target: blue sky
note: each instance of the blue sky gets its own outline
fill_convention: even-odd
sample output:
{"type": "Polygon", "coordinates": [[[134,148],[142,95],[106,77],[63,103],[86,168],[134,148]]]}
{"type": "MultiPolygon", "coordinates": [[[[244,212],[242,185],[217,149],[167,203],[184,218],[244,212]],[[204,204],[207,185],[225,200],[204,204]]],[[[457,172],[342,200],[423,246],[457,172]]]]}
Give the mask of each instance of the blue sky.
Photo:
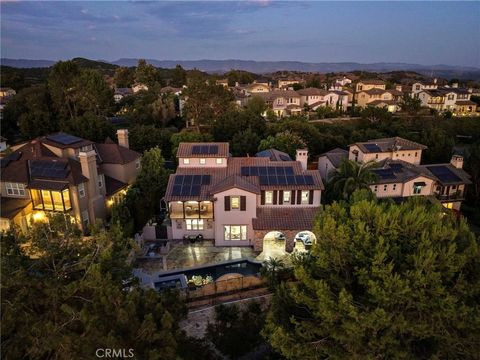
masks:
{"type": "Polygon", "coordinates": [[[290,60],[310,62],[408,62],[428,65],[435,64],[463,65],[480,67],[480,2],[360,2],[306,2],[250,1],[246,0],[241,2],[173,2],[142,2],[138,1],[112,2],[39,2],[1,1],[1,57],[57,60],[80,56],[93,59],[144,58],[177,60],[214,59],[271,60],[290,60]]]}

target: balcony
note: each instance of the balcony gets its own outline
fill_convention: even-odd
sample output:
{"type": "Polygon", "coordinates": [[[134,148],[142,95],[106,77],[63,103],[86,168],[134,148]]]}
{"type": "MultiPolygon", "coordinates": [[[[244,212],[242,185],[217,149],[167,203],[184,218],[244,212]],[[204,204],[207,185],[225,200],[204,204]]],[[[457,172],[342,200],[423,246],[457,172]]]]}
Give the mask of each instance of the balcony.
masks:
{"type": "Polygon", "coordinates": [[[214,215],[213,210],[213,203],[210,201],[200,201],[202,202],[194,201],[179,201],[175,202],[169,202],[169,211],[170,219],[213,219],[214,215]]]}
{"type": "Polygon", "coordinates": [[[435,193],[435,196],[441,201],[457,201],[462,200],[464,199],[464,195],[463,191],[455,191],[449,194],[441,194],[435,193]]]}

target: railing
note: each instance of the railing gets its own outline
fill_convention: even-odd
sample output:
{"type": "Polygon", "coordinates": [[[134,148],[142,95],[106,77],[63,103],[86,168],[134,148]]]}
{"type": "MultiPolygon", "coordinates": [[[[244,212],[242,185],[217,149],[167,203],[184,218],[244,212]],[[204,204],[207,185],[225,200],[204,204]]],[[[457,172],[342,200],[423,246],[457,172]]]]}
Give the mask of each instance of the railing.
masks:
{"type": "Polygon", "coordinates": [[[463,192],[459,191],[453,193],[444,195],[439,194],[435,194],[437,198],[441,201],[454,200],[462,200],[464,199],[464,195],[463,192]]]}

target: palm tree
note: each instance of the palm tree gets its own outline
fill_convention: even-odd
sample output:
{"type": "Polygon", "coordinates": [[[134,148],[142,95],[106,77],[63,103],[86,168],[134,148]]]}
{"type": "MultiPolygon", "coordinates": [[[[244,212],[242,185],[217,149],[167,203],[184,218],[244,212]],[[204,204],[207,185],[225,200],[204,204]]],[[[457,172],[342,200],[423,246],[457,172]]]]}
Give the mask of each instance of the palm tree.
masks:
{"type": "Polygon", "coordinates": [[[279,283],[279,273],[283,270],[285,269],[285,265],[283,261],[280,259],[269,257],[263,264],[261,271],[262,276],[264,276],[272,287],[279,283]]]}
{"type": "Polygon", "coordinates": [[[377,179],[377,175],[371,170],[377,166],[376,161],[371,161],[364,163],[360,163],[344,158],[340,165],[332,175],[329,183],[335,193],[345,199],[348,199],[353,192],[358,189],[369,189],[369,185],[377,179]]]}

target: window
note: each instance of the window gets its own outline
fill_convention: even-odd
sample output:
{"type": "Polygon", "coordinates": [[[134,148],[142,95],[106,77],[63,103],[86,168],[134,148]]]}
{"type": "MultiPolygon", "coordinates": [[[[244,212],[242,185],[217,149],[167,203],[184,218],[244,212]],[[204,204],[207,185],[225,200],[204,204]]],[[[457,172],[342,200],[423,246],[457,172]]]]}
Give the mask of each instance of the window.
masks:
{"type": "Polygon", "coordinates": [[[416,185],[414,185],[413,188],[413,194],[421,194],[422,186],[416,185]]]}
{"type": "Polygon", "coordinates": [[[186,158],[183,159],[183,164],[187,165],[190,164],[190,159],[186,158]]]}
{"type": "Polygon", "coordinates": [[[217,158],[216,160],[216,164],[222,164],[223,163],[223,159],[221,158],[217,158]]]}
{"type": "Polygon", "coordinates": [[[85,210],[81,212],[81,216],[82,224],[84,228],[84,230],[87,230],[89,225],[89,219],[88,210],[85,210]]]}
{"type": "Polygon", "coordinates": [[[307,191],[302,191],[301,194],[301,204],[308,204],[309,202],[309,193],[311,192],[307,191]]]}
{"type": "Polygon", "coordinates": [[[375,158],[378,159],[379,157],[378,153],[377,155],[376,153],[375,158]]]}
{"type": "Polygon", "coordinates": [[[206,159],[204,158],[200,158],[199,161],[200,165],[205,165],[206,163],[206,159]]]}
{"type": "Polygon", "coordinates": [[[418,155],[418,152],[415,152],[415,157],[419,156],[418,155]]]}
{"type": "Polygon", "coordinates": [[[291,201],[291,191],[284,191],[283,194],[283,203],[290,203],[291,201]]]}
{"type": "Polygon", "coordinates": [[[138,169],[139,169],[141,165],[140,160],[137,160],[135,163],[135,168],[138,169]]]}
{"type": "Polygon", "coordinates": [[[98,183],[98,187],[101,188],[103,187],[103,176],[99,176],[98,183]]]}
{"type": "Polygon", "coordinates": [[[397,190],[396,189],[396,185],[398,184],[393,184],[393,191],[397,190]]]}
{"type": "Polygon", "coordinates": [[[85,196],[85,187],[84,183],[80,183],[78,186],[78,194],[80,198],[86,197],[85,196]]]}
{"type": "Polygon", "coordinates": [[[383,190],[384,192],[387,191],[388,187],[389,186],[385,184],[383,190]]]}
{"type": "Polygon", "coordinates": [[[186,219],[186,229],[189,230],[204,230],[204,220],[202,219],[186,219]]]}
{"type": "Polygon", "coordinates": [[[231,209],[240,209],[240,197],[238,196],[231,196],[230,199],[230,205],[231,209]]]}
{"type": "Polygon", "coordinates": [[[25,188],[24,184],[20,183],[6,183],[6,190],[8,195],[12,195],[25,196],[25,188]]]}
{"type": "Polygon", "coordinates": [[[224,228],[224,232],[225,240],[232,241],[238,241],[247,240],[247,226],[245,225],[225,225],[224,228]]]}
{"type": "Polygon", "coordinates": [[[378,188],[378,187],[376,184],[374,187],[374,192],[377,192],[378,188]]]}
{"type": "Polygon", "coordinates": [[[34,209],[39,210],[63,211],[67,211],[71,209],[71,205],[69,193],[69,189],[64,189],[62,192],[58,191],[42,190],[32,189],[31,192],[32,200],[34,209]]]}
{"type": "Polygon", "coordinates": [[[265,194],[265,204],[273,204],[273,191],[266,191],[265,194]]]}

